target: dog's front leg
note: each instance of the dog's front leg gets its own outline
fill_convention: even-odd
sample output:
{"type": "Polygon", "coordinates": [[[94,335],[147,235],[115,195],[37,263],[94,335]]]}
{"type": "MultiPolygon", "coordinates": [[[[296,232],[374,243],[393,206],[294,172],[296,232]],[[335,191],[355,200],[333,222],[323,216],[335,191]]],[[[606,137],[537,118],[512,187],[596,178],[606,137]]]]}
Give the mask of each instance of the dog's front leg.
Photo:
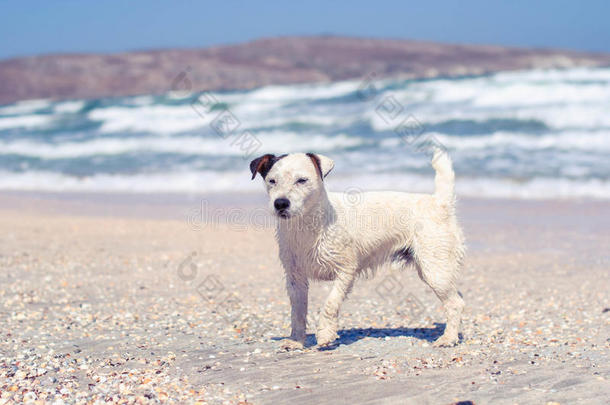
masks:
{"type": "Polygon", "coordinates": [[[308,282],[307,278],[297,273],[287,272],[286,279],[287,289],[291,305],[291,334],[290,338],[283,341],[282,347],[286,349],[302,349],[305,342],[306,336],[306,322],[308,306],[308,282]]]}
{"type": "Polygon", "coordinates": [[[330,293],[325,303],[320,315],[316,336],[318,346],[325,346],[330,344],[337,338],[338,320],[339,310],[342,303],[353,286],[355,275],[342,273],[338,275],[334,282],[330,293]]]}

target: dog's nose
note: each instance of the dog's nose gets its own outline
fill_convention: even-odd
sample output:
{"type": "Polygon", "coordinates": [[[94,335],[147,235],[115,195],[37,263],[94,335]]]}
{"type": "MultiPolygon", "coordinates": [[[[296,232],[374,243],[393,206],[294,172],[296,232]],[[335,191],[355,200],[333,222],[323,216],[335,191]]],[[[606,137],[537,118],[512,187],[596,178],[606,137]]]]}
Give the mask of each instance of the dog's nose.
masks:
{"type": "Polygon", "coordinates": [[[290,201],[286,198],[279,198],[274,201],[274,206],[277,211],[281,211],[287,209],[290,205],[290,201]]]}

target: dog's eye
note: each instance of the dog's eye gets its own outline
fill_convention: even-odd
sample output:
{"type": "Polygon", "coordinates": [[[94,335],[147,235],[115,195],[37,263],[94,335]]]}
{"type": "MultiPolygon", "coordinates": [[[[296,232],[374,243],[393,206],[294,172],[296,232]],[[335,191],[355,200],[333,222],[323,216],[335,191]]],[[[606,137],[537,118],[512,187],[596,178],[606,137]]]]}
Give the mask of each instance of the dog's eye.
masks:
{"type": "Polygon", "coordinates": [[[275,185],[276,184],[276,180],[274,179],[270,179],[269,182],[269,184],[275,185]]]}
{"type": "Polygon", "coordinates": [[[304,184],[309,180],[306,178],[299,178],[296,182],[296,184],[304,184]]]}

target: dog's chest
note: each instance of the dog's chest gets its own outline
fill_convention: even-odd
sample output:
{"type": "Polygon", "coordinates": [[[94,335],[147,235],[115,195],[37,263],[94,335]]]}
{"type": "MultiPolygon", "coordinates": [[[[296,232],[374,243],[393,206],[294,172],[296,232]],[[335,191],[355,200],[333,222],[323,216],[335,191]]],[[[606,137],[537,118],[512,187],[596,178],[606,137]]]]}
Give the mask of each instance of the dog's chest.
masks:
{"type": "Polygon", "coordinates": [[[318,280],[333,280],[345,264],[345,255],[347,248],[347,243],[336,236],[322,235],[318,237],[314,237],[307,235],[279,235],[278,241],[280,246],[280,254],[283,264],[287,271],[295,271],[305,274],[308,278],[318,280]]]}

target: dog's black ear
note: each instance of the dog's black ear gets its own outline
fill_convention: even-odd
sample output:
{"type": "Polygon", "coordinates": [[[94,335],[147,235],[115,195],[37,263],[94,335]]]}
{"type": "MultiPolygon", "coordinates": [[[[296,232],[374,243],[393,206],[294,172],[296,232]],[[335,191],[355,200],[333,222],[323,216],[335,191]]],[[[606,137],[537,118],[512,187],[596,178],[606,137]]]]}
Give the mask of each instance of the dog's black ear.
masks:
{"type": "Polygon", "coordinates": [[[334,162],[329,158],[323,155],[316,154],[312,153],[305,154],[310,158],[319,175],[323,180],[327,176],[334,167],[334,162]]]}
{"type": "Polygon", "coordinates": [[[252,174],[252,181],[258,172],[264,179],[276,159],[275,155],[271,154],[266,154],[251,161],[250,165],[250,169],[252,174]]]}

